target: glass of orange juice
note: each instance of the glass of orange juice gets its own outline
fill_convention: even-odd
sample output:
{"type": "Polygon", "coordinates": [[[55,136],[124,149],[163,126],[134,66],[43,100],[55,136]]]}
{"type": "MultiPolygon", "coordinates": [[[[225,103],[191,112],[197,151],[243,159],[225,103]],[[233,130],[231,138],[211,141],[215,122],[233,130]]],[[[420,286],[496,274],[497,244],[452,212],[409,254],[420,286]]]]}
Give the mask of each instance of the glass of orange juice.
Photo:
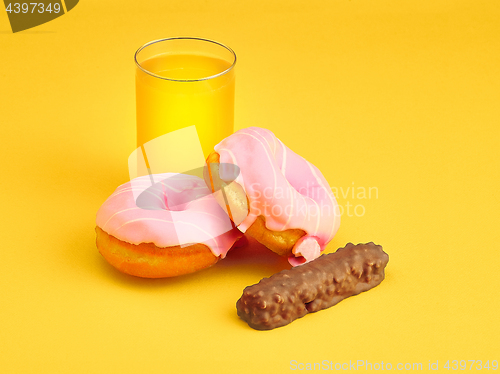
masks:
{"type": "Polygon", "coordinates": [[[174,37],[150,42],[139,48],[135,54],[136,72],[137,147],[141,147],[147,142],[170,132],[195,125],[205,158],[211,152],[216,144],[233,132],[234,111],[235,73],[236,55],[232,49],[220,43],[206,39],[190,37],[174,37]]]}

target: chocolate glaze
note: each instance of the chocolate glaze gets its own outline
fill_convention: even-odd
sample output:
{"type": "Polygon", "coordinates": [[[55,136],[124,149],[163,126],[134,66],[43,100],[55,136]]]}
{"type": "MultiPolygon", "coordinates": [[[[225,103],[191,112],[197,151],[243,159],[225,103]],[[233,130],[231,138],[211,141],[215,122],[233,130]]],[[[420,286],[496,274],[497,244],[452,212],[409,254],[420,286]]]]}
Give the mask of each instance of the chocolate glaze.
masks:
{"type": "Polygon", "coordinates": [[[241,297],[236,304],[238,316],[248,323],[250,327],[259,330],[269,330],[286,325],[307,314],[331,307],[346,298],[368,290],[380,284],[385,277],[384,269],[390,259],[378,244],[370,243],[355,245],[351,243],[333,253],[321,256],[315,260],[288,270],[284,270],[267,278],[262,279],[259,283],[245,288],[241,297]]]}

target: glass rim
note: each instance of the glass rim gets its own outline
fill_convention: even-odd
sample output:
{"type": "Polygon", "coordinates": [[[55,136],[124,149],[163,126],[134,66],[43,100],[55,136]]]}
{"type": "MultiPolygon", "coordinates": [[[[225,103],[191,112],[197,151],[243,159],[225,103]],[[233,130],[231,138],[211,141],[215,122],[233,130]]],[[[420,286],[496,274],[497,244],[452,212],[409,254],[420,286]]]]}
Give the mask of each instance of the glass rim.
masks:
{"type": "Polygon", "coordinates": [[[134,56],[134,60],[137,67],[147,74],[156,78],[170,81],[181,82],[194,82],[207,80],[216,78],[220,76],[224,75],[233,69],[236,63],[237,58],[235,52],[229,47],[219,42],[210,39],[195,37],[170,37],[168,38],[158,39],[149,42],[143,45],[135,52],[134,56]],[[156,74],[142,67],[137,58],[139,53],[147,47],[160,42],[168,41],[170,40],[186,40],[201,41],[213,43],[218,45],[224,48],[231,53],[234,58],[234,60],[228,68],[221,72],[207,77],[192,79],[177,79],[164,77],[156,74]]]}

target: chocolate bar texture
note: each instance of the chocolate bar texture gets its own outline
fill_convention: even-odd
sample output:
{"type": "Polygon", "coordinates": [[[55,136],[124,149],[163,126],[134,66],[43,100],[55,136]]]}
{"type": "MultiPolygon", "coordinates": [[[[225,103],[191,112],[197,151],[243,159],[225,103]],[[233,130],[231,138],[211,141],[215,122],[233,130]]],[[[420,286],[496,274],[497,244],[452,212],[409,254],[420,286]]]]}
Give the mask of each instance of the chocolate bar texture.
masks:
{"type": "Polygon", "coordinates": [[[368,290],[380,284],[385,276],[384,270],[389,258],[380,245],[370,243],[356,245],[349,243],[343,248],[338,249],[335,253],[324,255],[312,261],[287,270],[282,271],[262,280],[256,284],[245,288],[241,297],[236,304],[238,316],[248,323],[250,327],[259,330],[268,330],[287,325],[293,321],[307,314],[331,307],[346,298],[368,290]]]}

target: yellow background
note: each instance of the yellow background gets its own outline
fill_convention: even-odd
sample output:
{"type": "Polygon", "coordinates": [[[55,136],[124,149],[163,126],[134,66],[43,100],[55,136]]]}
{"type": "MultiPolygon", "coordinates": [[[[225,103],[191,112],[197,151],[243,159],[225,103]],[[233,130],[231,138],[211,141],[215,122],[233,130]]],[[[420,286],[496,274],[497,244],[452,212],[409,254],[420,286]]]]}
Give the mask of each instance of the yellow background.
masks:
{"type": "Polygon", "coordinates": [[[12,34],[5,11],[0,12],[0,102],[1,142],[0,373],[133,373],[290,373],[290,361],[307,362],[363,360],[395,363],[438,361],[441,368],[447,360],[499,360],[499,230],[500,6],[498,1],[331,0],[327,1],[107,1],[85,0],[63,17],[22,33],[12,34]],[[332,186],[344,191],[338,198],[341,207],[363,205],[364,215],[344,212],[339,232],[327,249],[331,251],[350,242],[376,241],[390,254],[386,280],[377,288],[279,329],[263,332],[252,330],[236,316],[235,304],[243,288],[286,267],[286,262],[256,246],[236,252],[209,270],[176,279],[146,280],[122,275],[108,265],[95,249],[94,223],[96,210],[118,185],[128,180],[127,159],[135,147],[134,51],[148,40],[177,35],[202,36],[230,45],[238,54],[235,127],[261,126],[271,129],[285,144],[318,166],[332,186]],[[379,195],[364,199],[351,195],[350,187],[376,187],[379,195]]]}

